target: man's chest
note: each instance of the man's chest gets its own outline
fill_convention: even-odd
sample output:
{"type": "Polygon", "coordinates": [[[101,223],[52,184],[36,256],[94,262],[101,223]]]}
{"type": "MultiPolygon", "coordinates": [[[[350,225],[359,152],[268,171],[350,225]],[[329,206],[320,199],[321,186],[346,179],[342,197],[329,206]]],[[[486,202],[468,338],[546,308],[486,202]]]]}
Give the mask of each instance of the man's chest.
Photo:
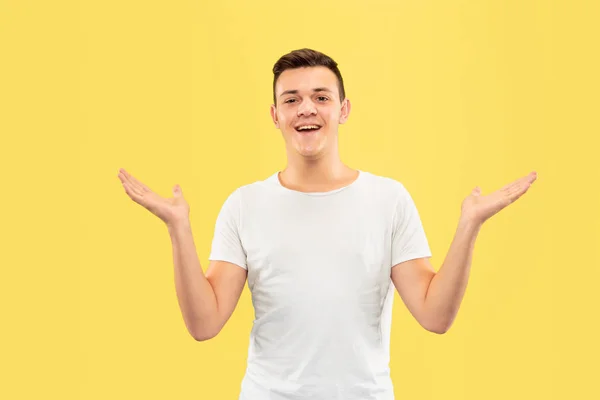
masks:
{"type": "Polygon", "coordinates": [[[317,207],[312,208],[262,207],[245,218],[240,236],[247,258],[249,288],[260,285],[260,289],[267,291],[305,291],[310,288],[314,293],[329,293],[370,290],[389,278],[391,269],[391,217],[386,211],[373,206],[354,206],[322,209],[317,207]]]}

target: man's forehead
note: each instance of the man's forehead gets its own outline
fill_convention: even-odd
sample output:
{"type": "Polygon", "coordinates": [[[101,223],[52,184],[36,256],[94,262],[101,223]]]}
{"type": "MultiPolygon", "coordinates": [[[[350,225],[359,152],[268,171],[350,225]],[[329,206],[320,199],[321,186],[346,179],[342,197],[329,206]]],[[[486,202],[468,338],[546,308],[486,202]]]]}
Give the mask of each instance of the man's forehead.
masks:
{"type": "MultiPolygon", "coordinates": [[[[318,87],[312,89],[312,92],[319,92],[334,93],[333,90],[330,89],[326,87],[318,87]]],[[[290,90],[285,90],[279,95],[281,96],[289,94],[296,94],[300,93],[300,90],[294,89],[288,89],[290,90]]]]}
{"type": "Polygon", "coordinates": [[[295,69],[285,70],[279,77],[277,81],[277,91],[283,94],[283,92],[296,91],[296,93],[299,91],[326,91],[333,92],[336,90],[337,82],[337,78],[334,73],[325,67],[305,67],[295,69]]]}

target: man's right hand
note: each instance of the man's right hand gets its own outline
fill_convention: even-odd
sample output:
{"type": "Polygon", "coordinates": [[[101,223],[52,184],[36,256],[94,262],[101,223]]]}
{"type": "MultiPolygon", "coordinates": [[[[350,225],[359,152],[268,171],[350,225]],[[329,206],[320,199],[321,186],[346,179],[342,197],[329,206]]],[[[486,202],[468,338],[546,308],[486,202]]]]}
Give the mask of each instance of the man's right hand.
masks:
{"type": "Polygon", "coordinates": [[[189,220],[189,215],[190,209],[189,205],[183,196],[180,186],[176,185],[172,190],[174,197],[170,198],[163,198],[154,192],[123,169],[120,168],[119,177],[127,194],[132,200],[141,205],[157,216],[168,225],[170,225],[189,220]]]}

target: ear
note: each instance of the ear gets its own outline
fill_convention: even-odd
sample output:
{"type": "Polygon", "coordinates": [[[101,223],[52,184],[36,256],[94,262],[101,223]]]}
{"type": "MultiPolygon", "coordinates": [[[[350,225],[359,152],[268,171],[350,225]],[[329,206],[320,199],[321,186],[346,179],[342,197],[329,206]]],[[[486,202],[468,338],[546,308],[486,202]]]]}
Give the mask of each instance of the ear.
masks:
{"type": "Polygon", "coordinates": [[[345,123],[348,119],[351,109],[351,104],[349,99],[345,98],[342,104],[339,122],[341,124],[345,123]]]}
{"type": "Polygon", "coordinates": [[[279,123],[277,115],[277,110],[275,105],[271,105],[270,108],[270,113],[276,128],[280,129],[279,128],[279,123]]]}

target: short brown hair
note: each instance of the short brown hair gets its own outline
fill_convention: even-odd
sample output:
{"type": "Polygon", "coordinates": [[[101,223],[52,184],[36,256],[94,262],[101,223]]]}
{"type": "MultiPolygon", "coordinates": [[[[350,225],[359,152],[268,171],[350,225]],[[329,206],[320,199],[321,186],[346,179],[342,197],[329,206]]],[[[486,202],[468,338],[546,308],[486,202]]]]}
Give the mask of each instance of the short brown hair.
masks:
{"type": "Polygon", "coordinates": [[[331,70],[337,76],[340,102],[345,99],[345,93],[342,76],[337,66],[338,64],[330,57],[318,51],[306,48],[294,50],[280,58],[275,64],[273,68],[274,77],[273,82],[273,96],[274,104],[277,105],[275,89],[276,83],[282,72],[288,69],[292,69],[306,67],[322,66],[331,70]]]}

